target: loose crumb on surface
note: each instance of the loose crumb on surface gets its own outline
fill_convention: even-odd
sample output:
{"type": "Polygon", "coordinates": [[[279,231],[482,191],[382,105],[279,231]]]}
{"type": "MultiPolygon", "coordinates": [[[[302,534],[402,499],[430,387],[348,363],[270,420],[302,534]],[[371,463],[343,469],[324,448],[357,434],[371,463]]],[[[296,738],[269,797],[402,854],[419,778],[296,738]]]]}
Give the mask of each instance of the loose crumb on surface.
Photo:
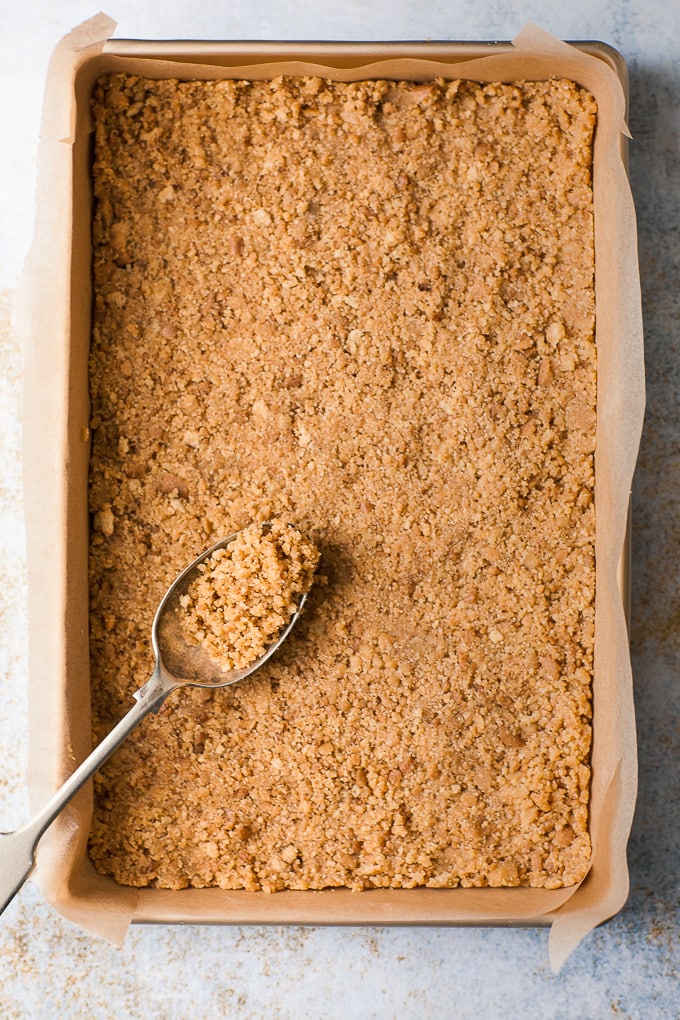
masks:
{"type": "Polygon", "coordinates": [[[199,568],[200,575],[180,599],[179,614],[183,632],[191,644],[200,645],[211,659],[225,672],[249,667],[262,655],[284,629],[297,609],[300,597],[309,591],[319,557],[318,549],[295,528],[279,520],[247,526],[230,544],[215,551],[199,568]]]}
{"type": "Polygon", "coordinates": [[[570,886],[583,877],[591,857],[588,818],[594,625],[594,477],[596,382],[592,181],[593,98],[569,80],[485,85],[465,81],[340,83],[309,77],[256,82],[174,82],[111,74],[94,94],[94,317],[91,363],[92,418],[90,591],[93,719],[98,740],[123,713],[153,666],[148,637],[155,606],[178,570],[222,535],[278,515],[292,522],[320,548],[323,560],[302,617],[277,655],[245,683],[219,691],[184,691],[133,734],[97,777],[90,853],[98,869],[124,884],[257,890],[391,887],[570,886]]]}

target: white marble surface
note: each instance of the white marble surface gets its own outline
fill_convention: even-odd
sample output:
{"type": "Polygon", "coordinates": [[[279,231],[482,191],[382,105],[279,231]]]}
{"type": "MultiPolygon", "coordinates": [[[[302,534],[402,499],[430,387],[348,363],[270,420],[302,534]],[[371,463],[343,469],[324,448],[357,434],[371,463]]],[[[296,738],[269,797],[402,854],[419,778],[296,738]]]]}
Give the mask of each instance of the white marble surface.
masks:
{"type": "MultiPolygon", "coordinates": [[[[0,1016],[10,1018],[206,1018],[522,1017],[547,1019],[620,1017],[667,1020],[680,1017],[679,878],[680,710],[677,679],[680,662],[680,458],[680,230],[680,6],[667,0],[548,0],[542,3],[465,0],[348,0],[342,5],[316,0],[163,1],[110,0],[105,11],[118,20],[118,36],[156,38],[509,39],[529,18],[567,39],[603,39],[622,50],[631,71],[631,173],[639,215],[640,254],[646,324],[649,407],[635,490],[633,649],[640,751],[640,798],[630,846],[632,889],[627,908],[583,943],[556,978],[549,970],[545,930],[424,929],[134,928],[120,952],[80,932],[45,906],[33,884],[25,887],[0,921],[0,1016]]],[[[15,828],[26,810],[22,778],[26,743],[25,681],[26,669],[23,546],[19,473],[20,365],[7,310],[30,240],[40,103],[46,65],[52,46],[66,30],[97,11],[84,0],[35,0],[19,5],[0,0],[0,112],[3,139],[0,159],[0,828],[15,828]]]]}

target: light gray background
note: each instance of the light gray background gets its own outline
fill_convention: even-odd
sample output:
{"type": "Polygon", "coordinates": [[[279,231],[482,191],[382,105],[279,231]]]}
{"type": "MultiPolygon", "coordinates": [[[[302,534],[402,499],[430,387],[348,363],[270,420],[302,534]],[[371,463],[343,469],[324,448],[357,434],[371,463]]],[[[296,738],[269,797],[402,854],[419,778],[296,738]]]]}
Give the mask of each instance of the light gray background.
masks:
{"type": "MultiPolygon", "coordinates": [[[[640,797],[630,845],[631,897],[623,913],[585,940],[556,978],[548,967],[545,930],[422,929],[133,928],[120,952],[80,932],[43,904],[35,886],[28,884],[0,921],[0,1016],[10,1018],[206,1018],[513,1018],[637,1018],[651,1020],[680,1017],[679,882],[680,713],[677,676],[680,653],[680,504],[680,7],[675,0],[549,0],[543,3],[466,0],[350,0],[336,5],[325,0],[200,0],[110,0],[105,12],[118,20],[117,36],[148,38],[509,39],[530,19],[565,39],[601,39],[619,48],[629,63],[631,78],[631,174],[638,212],[648,371],[648,412],[634,494],[633,650],[640,756],[640,797]]],[[[51,49],[61,35],[98,10],[85,0],[0,0],[0,531],[0,828],[14,829],[25,813],[26,675],[24,560],[19,467],[20,363],[8,311],[31,234],[35,157],[44,74],[51,49]]]]}

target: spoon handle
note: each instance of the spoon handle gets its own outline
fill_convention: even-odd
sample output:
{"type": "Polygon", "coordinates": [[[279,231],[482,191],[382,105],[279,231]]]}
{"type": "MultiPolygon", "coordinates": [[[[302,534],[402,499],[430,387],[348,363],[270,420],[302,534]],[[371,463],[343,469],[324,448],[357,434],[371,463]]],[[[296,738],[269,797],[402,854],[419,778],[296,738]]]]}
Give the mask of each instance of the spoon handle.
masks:
{"type": "Polygon", "coordinates": [[[36,846],[40,838],[64,807],[85,783],[108,759],[128,735],[149,712],[158,710],[168,695],[179,686],[164,675],[158,666],[150,680],[134,694],[135,704],[75,770],[32,820],[13,833],[0,833],[0,915],[11,901],[29,876],[34,867],[36,846]]]}

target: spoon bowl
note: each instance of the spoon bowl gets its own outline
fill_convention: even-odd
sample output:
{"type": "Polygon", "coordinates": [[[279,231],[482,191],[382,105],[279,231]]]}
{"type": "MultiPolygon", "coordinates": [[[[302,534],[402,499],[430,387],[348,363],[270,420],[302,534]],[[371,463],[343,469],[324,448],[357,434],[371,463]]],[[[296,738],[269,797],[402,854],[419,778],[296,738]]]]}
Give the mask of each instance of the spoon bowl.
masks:
{"type": "MultiPolygon", "coordinates": [[[[230,685],[244,679],[262,666],[277,650],[284,641],[297,621],[307,597],[307,592],[300,593],[296,599],[296,608],[289,621],[261,655],[245,668],[224,671],[214,662],[200,645],[190,644],[185,637],[180,621],[182,611],[181,600],[199,574],[199,567],[216,552],[230,545],[242,532],[237,532],[219,541],[200,555],[179,574],[162,599],[156,612],[152,627],[152,645],[158,669],[168,682],[175,685],[218,688],[230,685]]],[[[272,527],[269,521],[262,525],[263,530],[268,530],[272,527]]]]}

